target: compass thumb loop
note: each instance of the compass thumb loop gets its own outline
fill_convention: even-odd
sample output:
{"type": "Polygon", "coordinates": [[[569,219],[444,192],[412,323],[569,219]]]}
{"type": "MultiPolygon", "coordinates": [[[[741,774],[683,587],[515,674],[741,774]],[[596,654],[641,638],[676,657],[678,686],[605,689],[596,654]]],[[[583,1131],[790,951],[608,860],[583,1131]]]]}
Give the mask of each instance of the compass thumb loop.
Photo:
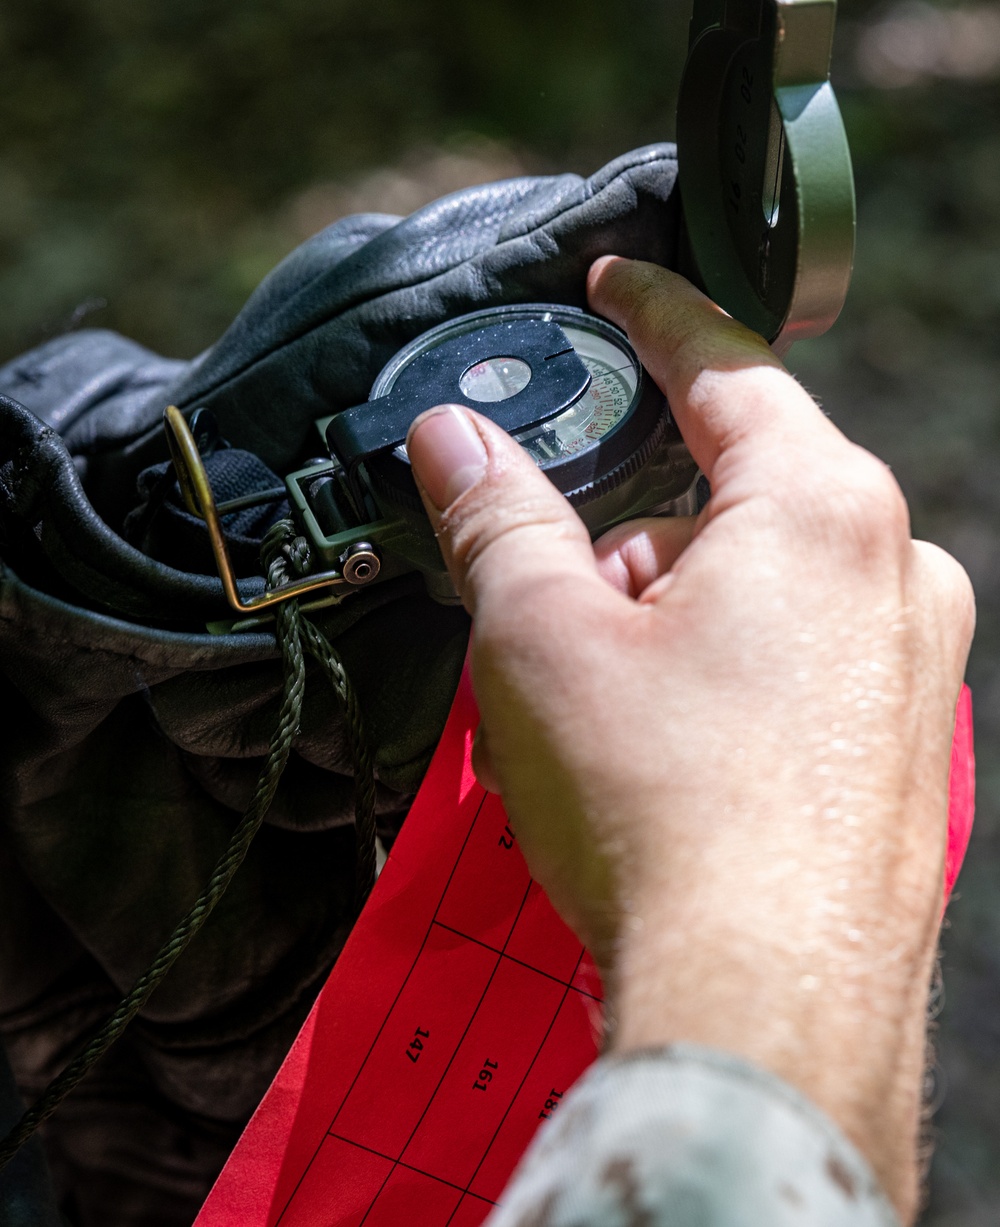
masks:
{"type": "Polygon", "coordinates": [[[409,458],[423,495],[430,500],[435,510],[444,511],[461,495],[484,475],[487,467],[487,452],[480,434],[462,406],[448,404],[437,406],[418,417],[409,430],[406,444],[409,458]]]}
{"type": "Polygon", "coordinates": [[[519,444],[495,423],[459,405],[439,406],[417,418],[408,435],[407,449],[415,478],[454,585],[471,613],[485,597],[507,600],[513,590],[523,597],[532,581],[557,576],[597,579],[597,570],[588,532],[574,510],[519,444]]]}

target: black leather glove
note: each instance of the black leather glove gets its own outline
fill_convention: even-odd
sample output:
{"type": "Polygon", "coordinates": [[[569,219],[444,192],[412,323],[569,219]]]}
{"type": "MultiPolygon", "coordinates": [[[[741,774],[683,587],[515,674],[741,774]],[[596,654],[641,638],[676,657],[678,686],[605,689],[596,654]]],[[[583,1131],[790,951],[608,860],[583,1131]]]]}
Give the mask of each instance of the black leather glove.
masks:
{"type": "MultiPolygon", "coordinates": [[[[251,454],[264,483],[316,454],[314,419],[365,400],[376,373],[405,342],[446,318],[498,303],[548,300],[583,306],[589,263],[608,251],[675,266],[678,217],[673,147],[653,146],[622,157],[592,177],[523,178],[457,193],[403,220],[376,214],[343,220],[306,242],[265,279],[221,341],[192,363],[167,361],[108,331],[86,331],[56,339],[1,367],[0,442],[0,686],[5,708],[16,716],[3,781],[4,823],[0,835],[0,1025],[24,1095],[35,1096],[138,975],[200,889],[245,805],[275,724],[282,675],[269,631],[211,636],[203,622],[228,615],[197,524],[186,523],[175,496],[167,519],[188,534],[160,541],[143,529],[132,546],[123,538],[127,522],[167,458],[160,417],[166,404],[210,407],[232,449],[251,454]]],[[[339,704],[318,677],[310,677],[300,735],[269,817],[223,902],[138,1020],[50,1122],[47,1145],[60,1187],[82,1223],[187,1224],[278,1065],[349,930],[353,853],[350,768],[339,704]]],[[[315,619],[336,645],[357,689],[376,755],[383,838],[390,841],[438,739],[464,655],[468,624],[464,612],[432,603],[415,576],[363,590],[315,619]]],[[[257,516],[240,527],[246,559],[267,523],[257,516]]],[[[245,562],[241,583],[247,595],[263,587],[245,562]]]]}

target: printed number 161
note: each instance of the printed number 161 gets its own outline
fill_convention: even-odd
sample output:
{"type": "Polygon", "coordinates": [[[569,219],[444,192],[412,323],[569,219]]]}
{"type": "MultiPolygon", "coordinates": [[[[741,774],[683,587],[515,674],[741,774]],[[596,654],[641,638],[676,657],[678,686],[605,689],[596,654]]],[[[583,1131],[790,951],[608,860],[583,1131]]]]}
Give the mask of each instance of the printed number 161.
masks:
{"type": "Polygon", "coordinates": [[[498,1069],[498,1062],[494,1062],[487,1059],[484,1062],[484,1068],[479,1071],[478,1078],[473,1084],[473,1089],[478,1089],[482,1091],[486,1091],[488,1083],[492,1080],[493,1072],[498,1069]]]}

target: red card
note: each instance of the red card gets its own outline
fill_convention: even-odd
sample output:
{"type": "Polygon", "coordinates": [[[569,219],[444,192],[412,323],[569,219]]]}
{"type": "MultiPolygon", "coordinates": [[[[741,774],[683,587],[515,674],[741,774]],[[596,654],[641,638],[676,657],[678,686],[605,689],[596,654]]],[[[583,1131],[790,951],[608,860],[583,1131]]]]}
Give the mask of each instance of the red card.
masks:
{"type": "MultiPolygon", "coordinates": [[[[595,1057],[602,1019],[600,986],[594,965],[529,875],[498,799],[478,786],[471,771],[471,744],[478,717],[468,677],[464,674],[438,750],[365,910],[285,1061],[202,1209],[194,1227],[475,1227],[486,1217],[539,1123],[556,1112],[568,1088],[595,1057]]],[[[964,687],[957,711],[951,770],[946,896],[951,892],[971,831],[974,789],[970,695],[964,687]]]]}
{"type": "Polygon", "coordinates": [[[476,1227],[488,1213],[539,1123],[554,1112],[571,1084],[595,1057],[602,1024],[601,990],[593,963],[529,876],[499,799],[479,787],[471,771],[471,741],[479,717],[466,673],[429,771],[364,911],[294,1045],[207,1200],[195,1227],[476,1227]]]}
{"type": "Polygon", "coordinates": [[[973,825],[975,797],[975,768],[971,692],[967,685],[963,685],[957,707],[952,749],[949,783],[949,825],[945,869],[945,904],[950,897],[967,849],[973,825]]]}

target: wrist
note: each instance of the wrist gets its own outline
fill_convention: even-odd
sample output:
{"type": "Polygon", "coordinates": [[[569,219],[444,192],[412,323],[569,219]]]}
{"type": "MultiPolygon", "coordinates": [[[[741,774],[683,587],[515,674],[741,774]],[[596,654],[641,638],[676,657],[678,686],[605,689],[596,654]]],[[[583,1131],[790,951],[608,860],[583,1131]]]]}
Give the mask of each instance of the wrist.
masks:
{"type": "Polygon", "coordinates": [[[921,924],[899,920],[897,934],[920,932],[915,940],[882,930],[861,935],[847,916],[831,917],[830,901],[813,891],[802,873],[791,879],[774,871],[763,880],[717,866],[692,880],[690,890],[677,883],[646,905],[637,903],[620,937],[613,966],[608,969],[610,1052],[623,1053],[664,1044],[690,1042],[737,1054],[795,1086],[826,1112],[868,1158],[905,1222],[912,1216],[917,1194],[917,1155],[925,1054],[926,1005],[935,949],[936,916],[921,924]],[[813,919],[789,929],[788,916],[813,919]]]}

